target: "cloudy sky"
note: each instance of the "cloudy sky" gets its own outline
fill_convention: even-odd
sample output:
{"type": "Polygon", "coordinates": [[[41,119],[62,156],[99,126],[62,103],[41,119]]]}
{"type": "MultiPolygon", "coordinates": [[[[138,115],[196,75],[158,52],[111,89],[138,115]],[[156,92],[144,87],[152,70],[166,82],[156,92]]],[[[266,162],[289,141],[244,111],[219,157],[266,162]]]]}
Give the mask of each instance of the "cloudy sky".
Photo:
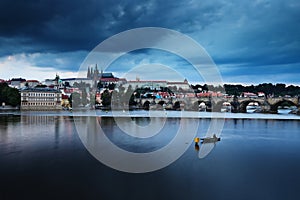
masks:
{"type": "MultiPolygon", "coordinates": [[[[0,0],[0,79],[8,79],[14,77],[19,77],[42,80],[46,78],[53,78],[57,72],[63,78],[76,77],[81,65],[89,53],[99,44],[108,38],[123,31],[143,27],[161,27],[178,31],[192,38],[202,46],[216,63],[225,83],[238,83],[255,84],[264,82],[294,84],[300,84],[300,0],[252,0],[247,1],[235,0],[231,1],[219,0],[162,0],[130,0],[125,1],[103,0],[0,0]]],[[[156,73],[157,64],[173,67],[181,73],[190,71],[191,66],[182,59],[165,52],[148,50],[129,53],[118,60],[119,66],[109,68],[118,75],[128,72],[127,66],[134,67],[147,65],[149,73],[138,75],[145,79],[156,73]],[[151,71],[151,62],[156,64],[151,71]]],[[[187,73],[182,76],[193,82],[201,81],[187,73]]],[[[145,67],[135,71],[137,73],[141,72],[145,67]]],[[[172,77],[161,77],[156,74],[159,79],[172,77]]]]}

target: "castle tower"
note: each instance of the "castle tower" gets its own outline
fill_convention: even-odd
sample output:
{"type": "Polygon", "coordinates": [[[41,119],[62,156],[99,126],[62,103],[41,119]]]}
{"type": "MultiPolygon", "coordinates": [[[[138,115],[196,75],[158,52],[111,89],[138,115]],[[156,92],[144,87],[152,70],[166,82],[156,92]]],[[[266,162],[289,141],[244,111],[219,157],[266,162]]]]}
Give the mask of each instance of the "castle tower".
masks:
{"type": "Polygon", "coordinates": [[[56,76],[54,80],[54,88],[58,90],[59,88],[60,78],[56,72],[56,76]]]}

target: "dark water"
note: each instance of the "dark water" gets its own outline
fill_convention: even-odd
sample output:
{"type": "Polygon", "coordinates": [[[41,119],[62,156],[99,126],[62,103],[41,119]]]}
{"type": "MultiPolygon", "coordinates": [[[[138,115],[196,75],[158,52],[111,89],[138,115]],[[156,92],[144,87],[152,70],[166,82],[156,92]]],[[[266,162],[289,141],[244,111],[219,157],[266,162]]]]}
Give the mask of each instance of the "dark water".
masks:
{"type": "MultiPolygon", "coordinates": [[[[122,172],[107,167],[94,158],[86,149],[82,143],[75,127],[74,121],[88,123],[96,118],[88,117],[52,116],[0,116],[0,199],[223,199],[299,199],[300,193],[300,120],[282,120],[246,119],[242,120],[232,119],[227,119],[220,140],[209,155],[203,159],[199,159],[193,143],[179,159],[170,165],[160,170],[148,173],[135,174],[122,172]]],[[[112,118],[102,117],[97,119],[108,138],[121,148],[135,152],[149,152],[157,150],[167,144],[174,137],[176,128],[180,123],[180,119],[168,119],[161,133],[149,139],[134,138],[122,133],[112,118]]],[[[198,136],[204,135],[205,131],[210,123],[210,119],[189,119],[193,122],[199,122],[198,136]]],[[[146,118],[133,118],[131,121],[145,127],[150,121],[146,118]]]]}

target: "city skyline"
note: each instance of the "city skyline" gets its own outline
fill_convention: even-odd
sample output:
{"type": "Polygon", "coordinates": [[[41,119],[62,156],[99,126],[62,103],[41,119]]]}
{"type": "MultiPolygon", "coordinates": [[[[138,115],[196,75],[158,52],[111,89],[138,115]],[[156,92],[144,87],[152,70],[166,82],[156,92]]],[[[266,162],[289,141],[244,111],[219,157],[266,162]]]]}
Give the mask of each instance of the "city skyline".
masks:
{"type": "MultiPolygon", "coordinates": [[[[162,27],[175,30],[187,35],[204,47],[216,64],[225,83],[257,84],[262,83],[280,83],[300,85],[300,37],[299,15],[300,4],[296,1],[268,1],[260,0],[248,2],[233,1],[229,3],[218,0],[214,1],[166,1],[162,4],[157,1],[89,1],[91,2],[77,0],[70,3],[66,1],[43,1],[39,3],[32,1],[21,2],[1,1],[0,5],[0,42],[1,46],[0,55],[0,79],[18,78],[35,79],[42,81],[47,78],[53,78],[57,72],[63,78],[76,77],[81,64],[90,51],[104,40],[116,34],[133,28],[146,27],[162,27]]],[[[118,62],[118,66],[112,66],[110,70],[120,77],[132,67],[157,64],[158,63],[172,67],[176,72],[189,74],[188,81],[193,83],[202,81],[193,79],[191,66],[183,60],[163,52],[141,50],[127,55],[118,62]]],[[[156,79],[172,79],[166,72],[156,79]]],[[[142,74],[141,79],[150,79],[153,73],[142,74]]]]}

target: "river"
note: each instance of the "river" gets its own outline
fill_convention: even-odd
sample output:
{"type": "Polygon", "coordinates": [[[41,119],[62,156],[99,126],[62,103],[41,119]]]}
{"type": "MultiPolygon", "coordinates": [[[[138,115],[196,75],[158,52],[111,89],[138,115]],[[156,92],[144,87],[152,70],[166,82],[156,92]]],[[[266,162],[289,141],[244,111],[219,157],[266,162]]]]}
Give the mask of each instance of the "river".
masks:
{"type": "MultiPolygon", "coordinates": [[[[7,113],[0,116],[0,199],[223,199],[297,199],[300,195],[300,125],[299,116],[287,115],[241,114],[226,114],[220,135],[221,141],[216,143],[208,155],[200,160],[199,155],[203,144],[199,144],[200,150],[193,143],[193,137],[204,137],[212,121],[209,113],[199,115],[191,117],[180,117],[179,112],[164,113],[167,117],[153,115],[149,117],[148,113],[143,111],[132,112],[130,117],[123,116],[121,111],[118,115],[108,112],[77,112],[44,112],[7,113]],[[116,161],[112,164],[100,159],[94,152],[106,153],[109,147],[105,137],[113,144],[127,152],[142,154],[156,152],[174,142],[178,133],[184,136],[170,151],[162,152],[161,157],[151,159],[144,163],[120,157],[116,152],[108,155],[110,159],[116,161]],[[126,167],[136,170],[154,166],[152,162],[156,162],[162,168],[145,173],[131,173],[115,170],[126,162],[126,167]],[[172,158],[177,158],[163,167],[164,162],[172,158]],[[172,155],[179,150],[184,151],[177,157],[172,155]],[[144,132],[158,133],[141,137],[144,132]],[[137,135],[127,135],[126,131],[132,132],[137,135]],[[104,135],[99,134],[99,128],[103,131],[104,135]]],[[[216,114],[217,119],[222,115],[216,114]]]]}

